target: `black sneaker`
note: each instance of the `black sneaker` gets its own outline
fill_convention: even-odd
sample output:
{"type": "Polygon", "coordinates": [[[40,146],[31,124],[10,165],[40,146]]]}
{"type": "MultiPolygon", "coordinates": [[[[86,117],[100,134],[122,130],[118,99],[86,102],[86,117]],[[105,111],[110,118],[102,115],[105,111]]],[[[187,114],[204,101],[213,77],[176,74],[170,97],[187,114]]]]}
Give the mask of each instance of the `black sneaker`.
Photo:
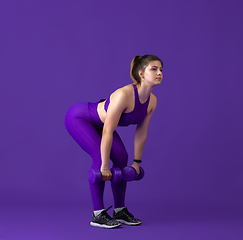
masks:
{"type": "Polygon", "coordinates": [[[113,211],[113,218],[122,223],[127,225],[131,225],[136,226],[134,225],[139,225],[143,222],[142,221],[136,218],[134,218],[134,216],[129,212],[127,208],[123,208],[123,209],[116,213],[117,212],[113,211]]]}
{"type": "Polygon", "coordinates": [[[99,214],[96,217],[93,212],[92,217],[92,221],[90,223],[91,226],[106,228],[116,228],[122,225],[122,224],[111,217],[107,212],[112,206],[110,206],[110,207],[104,210],[99,214]]]}

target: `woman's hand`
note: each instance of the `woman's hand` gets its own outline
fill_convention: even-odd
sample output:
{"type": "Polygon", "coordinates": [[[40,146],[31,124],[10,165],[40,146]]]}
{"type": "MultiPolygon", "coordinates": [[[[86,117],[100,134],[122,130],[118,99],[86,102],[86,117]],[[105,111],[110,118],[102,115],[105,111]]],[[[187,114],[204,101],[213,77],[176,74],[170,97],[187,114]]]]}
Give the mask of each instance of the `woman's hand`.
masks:
{"type": "Polygon", "coordinates": [[[135,162],[131,165],[131,166],[136,169],[137,175],[141,174],[140,173],[140,169],[139,168],[140,164],[135,162]]]}
{"type": "Polygon", "coordinates": [[[112,176],[112,174],[109,168],[102,168],[101,166],[100,171],[102,176],[102,180],[105,181],[110,180],[112,176]]]}

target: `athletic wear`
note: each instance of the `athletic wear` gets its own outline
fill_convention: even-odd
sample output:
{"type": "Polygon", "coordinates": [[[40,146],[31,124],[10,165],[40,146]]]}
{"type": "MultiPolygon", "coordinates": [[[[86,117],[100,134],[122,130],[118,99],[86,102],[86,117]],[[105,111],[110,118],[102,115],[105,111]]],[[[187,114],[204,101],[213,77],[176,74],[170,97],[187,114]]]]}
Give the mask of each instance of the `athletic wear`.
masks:
{"type": "MultiPolygon", "coordinates": [[[[103,127],[104,123],[100,120],[97,109],[99,102],[93,103],[85,103],[81,102],[74,105],[67,112],[65,119],[65,125],[69,133],[82,149],[90,155],[93,160],[92,169],[100,169],[102,161],[101,158],[100,147],[103,127]]],[[[136,86],[134,84],[135,102],[134,110],[130,113],[123,113],[120,120],[119,125],[124,126],[141,122],[146,117],[149,99],[143,104],[140,103],[136,86]]],[[[113,140],[110,154],[110,158],[113,163],[113,167],[117,167],[121,169],[127,166],[128,155],[124,145],[120,137],[116,131],[113,132],[113,140]]],[[[94,210],[99,210],[104,209],[103,196],[105,181],[101,181],[100,183],[94,184],[90,184],[90,187],[94,210]]],[[[125,207],[125,201],[126,183],[123,179],[120,183],[111,183],[112,191],[113,192],[115,208],[125,207]]]]}
{"type": "Polygon", "coordinates": [[[134,218],[134,216],[129,212],[127,208],[123,208],[123,209],[117,212],[114,209],[113,214],[113,218],[122,223],[127,225],[131,225],[136,226],[134,225],[139,225],[143,222],[142,221],[136,218],[134,218]]]}
{"type": "Polygon", "coordinates": [[[99,214],[96,217],[93,213],[92,217],[92,221],[90,223],[91,226],[106,228],[116,228],[122,225],[122,224],[111,217],[107,212],[112,206],[110,206],[110,207],[104,210],[99,214]]]}
{"type": "Polygon", "coordinates": [[[106,210],[104,209],[100,209],[102,210],[97,210],[93,212],[93,213],[95,217],[99,215],[103,210],[106,210]]]}
{"type": "MultiPolygon", "coordinates": [[[[142,104],[139,99],[137,88],[137,86],[135,85],[133,85],[135,98],[135,104],[134,109],[132,112],[126,113],[122,113],[119,121],[118,126],[127,126],[131,124],[137,124],[143,121],[147,114],[147,110],[150,98],[150,95],[148,98],[145,103],[142,104]]],[[[105,111],[107,112],[110,101],[109,97],[105,102],[104,107],[105,111]]]]}
{"type": "MultiPolygon", "coordinates": [[[[68,111],[66,115],[65,122],[66,127],[68,132],[84,151],[88,153],[92,157],[93,161],[91,168],[100,170],[101,164],[101,157],[100,148],[103,126],[103,124],[99,117],[97,112],[97,108],[98,102],[94,103],[78,103],[72,106],[68,111]]],[[[114,131],[113,136],[113,140],[110,154],[110,158],[113,163],[113,167],[118,167],[122,169],[127,166],[128,156],[127,152],[123,143],[120,137],[116,131],[114,131]]],[[[101,181],[100,183],[96,184],[90,184],[90,187],[94,210],[100,210],[105,208],[103,202],[103,196],[105,181],[101,181]]],[[[114,199],[115,207],[124,207],[124,203],[126,188],[126,182],[122,180],[120,183],[111,183],[114,199]]]]}
{"type": "Polygon", "coordinates": [[[124,208],[126,207],[121,207],[123,208],[115,208],[114,210],[116,213],[123,209],[124,208]]]}

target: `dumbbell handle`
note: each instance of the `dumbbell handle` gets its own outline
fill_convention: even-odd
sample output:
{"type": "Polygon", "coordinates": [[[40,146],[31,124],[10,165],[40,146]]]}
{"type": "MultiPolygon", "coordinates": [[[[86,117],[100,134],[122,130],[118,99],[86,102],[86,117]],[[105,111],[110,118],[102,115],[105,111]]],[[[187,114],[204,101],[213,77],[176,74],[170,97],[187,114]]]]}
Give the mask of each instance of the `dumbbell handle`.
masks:
{"type": "MultiPolygon", "coordinates": [[[[101,182],[102,181],[102,177],[101,173],[99,169],[90,169],[88,175],[88,179],[91,184],[96,184],[101,182]]],[[[117,168],[113,168],[111,169],[112,177],[110,181],[112,182],[119,183],[122,179],[122,174],[121,169],[117,168]]]]}

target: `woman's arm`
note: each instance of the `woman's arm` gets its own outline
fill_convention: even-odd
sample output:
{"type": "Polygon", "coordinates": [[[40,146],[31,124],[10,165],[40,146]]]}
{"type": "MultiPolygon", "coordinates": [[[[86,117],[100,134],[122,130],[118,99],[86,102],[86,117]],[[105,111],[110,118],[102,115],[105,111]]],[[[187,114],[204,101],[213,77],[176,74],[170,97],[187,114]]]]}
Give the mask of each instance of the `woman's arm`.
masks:
{"type": "MultiPolygon", "coordinates": [[[[157,103],[157,98],[154,96],[152,104],[152,110],[148,113],[143,122],[142,122],[138,124],[135,132],[134,143],[134,159],[136,159],[141,160],[143,151],[147,136],[147,132],[149,123],[152,115],[156,107],[157,103]]],[[[139,168],[140,163],[135,162],[131,165],[137,170],[138,175],[140,173],[139,168]]]]}
{"type": "Polygon", "coordinates": [[[102,176],[102,180],[110,180],[112,175],[109,169],[109,162],[110,154],[113,138],[113,133],[115,130],[118,124],[121,115],[124,110],[127,106],[127,96],[125,91],[121,89],[118,89],[117,91],[113,93],[112,98],[109,105],[105,119],[104,124],[102,135],[101,146],[101,156],[102,162],[100,171],[101,171],[102,176]]]}

